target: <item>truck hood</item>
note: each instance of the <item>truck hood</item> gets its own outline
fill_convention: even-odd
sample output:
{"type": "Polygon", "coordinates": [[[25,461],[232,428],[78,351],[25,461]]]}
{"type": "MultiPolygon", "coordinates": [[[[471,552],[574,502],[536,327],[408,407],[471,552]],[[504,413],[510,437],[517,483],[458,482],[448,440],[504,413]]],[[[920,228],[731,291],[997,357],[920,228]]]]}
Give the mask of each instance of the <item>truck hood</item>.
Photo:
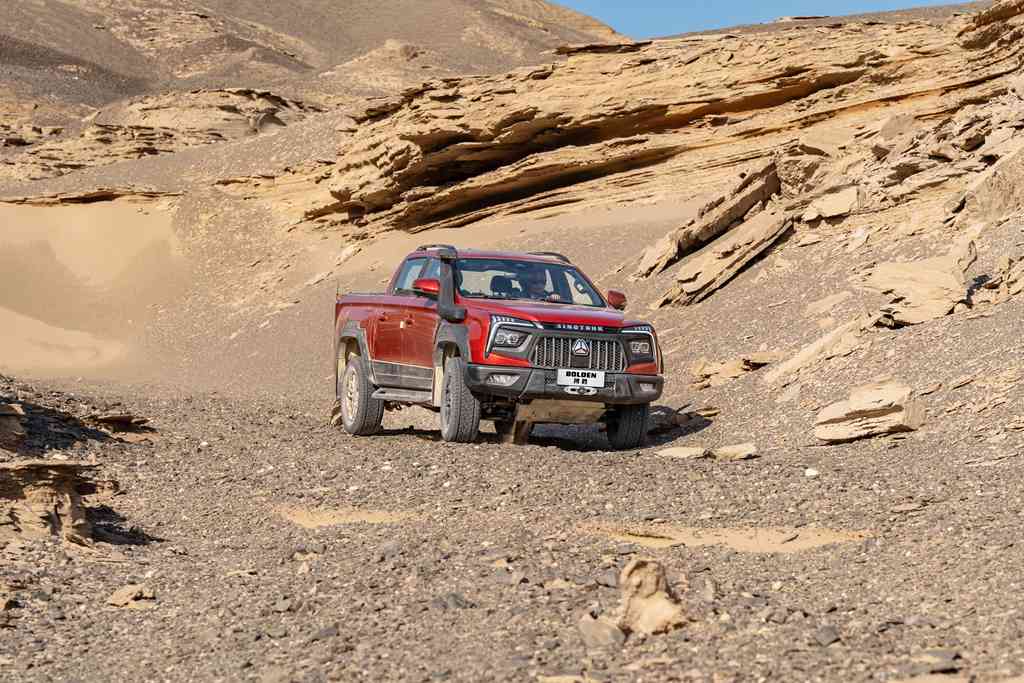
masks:
{"type": "Polygon", "coordinates": [[[471,299],[463,299],[460,304],[477,311],[520,318],[547,323],[565,323],[619,328],[638,323],[626,320],[623,313],[610,308],[599,308],[584,306],[527,301],[502,301],[471,299]]]}

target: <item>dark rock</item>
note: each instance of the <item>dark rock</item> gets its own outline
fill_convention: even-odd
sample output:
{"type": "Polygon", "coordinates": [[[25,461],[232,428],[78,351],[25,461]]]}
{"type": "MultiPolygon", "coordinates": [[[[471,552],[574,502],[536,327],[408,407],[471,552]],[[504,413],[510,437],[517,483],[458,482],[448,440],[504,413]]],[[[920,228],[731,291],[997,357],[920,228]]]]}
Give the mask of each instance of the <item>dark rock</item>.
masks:
{"type": "Polygon", "coordinates": [[[529,580],[523,572],[513,571],[499,573],[499,577],[502,582],[515,586],[525,583],[529,583],[529,580]]]}
{"type": "Polygon", "coordinates": [[[596,577],[595,581],[600,586],[614,588],[618,587],[618,571],[614,569],[609,569],[596,577]]]}
{"type": "Polygon", "coordinates": [[[826,647],[836,642],[840,641],[841,637],[837,628],[833,626],[824,626],[816,631],[813,637],[816,642],[823,647],[826,647]]]}
{"type": "Polygon", "coordinates": [[[960,654],[956,650],[946,649],[937,649],[924,652],[913,658],[914,662],[913,673],[918,674],[934,674],[953,673],[960,670],[962,662],[960,654]]]}
{"type": "Polygon", "coordinates": [[[617,649],[622,647],[625,642],[625,634],[614,624],[603,619],[596,618],[589,614],[584,614],[580,619],[577,624],[585,645],[589,649],[617,649]]]}
{"type": "Polygon", "coordinates": [[[393,559],[401,554],[401,548],[397,542],[392,541],[381,546],[378,550],[376,557],[376,562],[383,562],[393,559]]]}
{"type": "Polygon", "coordinates": [[[451,592],[434,599],[431,603],[433,607],[444,610],[467,609],[475,608],[476,604],[466,598],[459,593],[451,592]]]}
{"type": "Polygon", "coordinates": [[[338,636],[339,632],[338,626],[336,624],[321,628],[310,638],[311,642],[324,641],[338,636]]]}
{"type": "Polygon", "coordinates": [[[705,577],[699,584],[697,594],[701,601],[705,603],[712,603],[715,601],[717,594],[717,587],[714,581],[709,577],[705,577]]]}
{"type": "Polygon", "coordinates": [[[288,634],[287,628],[281,624],[274,624],[267,627],[263,630],[266,636],[273,639],[278,639],[286,637],[288,634]]]}

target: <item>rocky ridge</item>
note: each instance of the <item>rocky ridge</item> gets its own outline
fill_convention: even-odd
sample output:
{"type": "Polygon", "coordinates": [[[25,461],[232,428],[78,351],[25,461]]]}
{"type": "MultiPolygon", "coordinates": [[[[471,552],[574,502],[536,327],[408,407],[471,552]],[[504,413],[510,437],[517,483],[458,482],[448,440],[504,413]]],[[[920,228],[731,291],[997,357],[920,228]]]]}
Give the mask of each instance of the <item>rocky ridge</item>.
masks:
{"type": "MultiPolygon", "coordinates": [[[[1021,121],[1015,75],[1022,57],[1012,35],[1021,18],[1012,7],[948,23],[864,24],[786,29],[767,36],[715,35],[628,45],[586,45],[567,51],[569,62],[492,77],[442,79],[406,91],[401,97],[355,114],[339,158],[309,171],[293,169],[272,180],[318,198],[295,219],[335,228],[351,236],[463,226],[494,216],[533,213],[545,215],[602,204],[676,201],[693,219],[644,252],[635,277],[662,283],[661,305],[699,302],[792,229],[819,231],[839,224],[892,223],[912,207],[922,224],[968,223],[973,184],[991,185],[990,175],[1014,161],[1021,121]],[[825,34],[833,48],[826,52],[816,48],[825,34]],[[676,273],[665,272],[684,258],[676,273]]],[[[261,192],[253,187],[245,196],[258,200],[261,192]]]]}

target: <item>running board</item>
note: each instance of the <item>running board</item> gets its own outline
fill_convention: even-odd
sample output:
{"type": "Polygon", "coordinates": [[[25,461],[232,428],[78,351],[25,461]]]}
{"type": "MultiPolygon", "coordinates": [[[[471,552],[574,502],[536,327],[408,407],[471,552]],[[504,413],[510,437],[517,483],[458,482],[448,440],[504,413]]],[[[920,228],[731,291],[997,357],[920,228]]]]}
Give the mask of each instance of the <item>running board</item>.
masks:
{"type": "Polygon", "coordinates": [[[424,404],[431,404],[433,397],[432,392],[393,388],[380,388],[373,393],[372,398],[381,400],[405,403],[424,404]]]}

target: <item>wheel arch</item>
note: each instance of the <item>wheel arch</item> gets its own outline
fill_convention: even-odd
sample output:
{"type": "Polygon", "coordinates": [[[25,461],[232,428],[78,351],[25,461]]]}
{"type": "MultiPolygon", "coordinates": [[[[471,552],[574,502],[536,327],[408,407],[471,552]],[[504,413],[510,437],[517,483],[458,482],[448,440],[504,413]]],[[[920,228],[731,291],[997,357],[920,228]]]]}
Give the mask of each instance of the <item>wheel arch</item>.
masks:
{"type": "Polygon", "coordinates": [[[442,322],[437,331],[435,338],[433,358],[434,375],[433,380],[433,405],[440,408],[442,391],[444,367],[447,359],[453,357],[461,357],[468,363],[472,359],[468,337],[468,331],[465,325],[442,322]]]}
{"type": "Polygon", "coordinates": [[[376,384],[365,332],[356,321],[348,321],[341,329],[335,339],[334,351],[335,361],[335,385],[347,366],[348,360],[351,355],[359,355],[365,359],[370,381],[376,384]]]}

